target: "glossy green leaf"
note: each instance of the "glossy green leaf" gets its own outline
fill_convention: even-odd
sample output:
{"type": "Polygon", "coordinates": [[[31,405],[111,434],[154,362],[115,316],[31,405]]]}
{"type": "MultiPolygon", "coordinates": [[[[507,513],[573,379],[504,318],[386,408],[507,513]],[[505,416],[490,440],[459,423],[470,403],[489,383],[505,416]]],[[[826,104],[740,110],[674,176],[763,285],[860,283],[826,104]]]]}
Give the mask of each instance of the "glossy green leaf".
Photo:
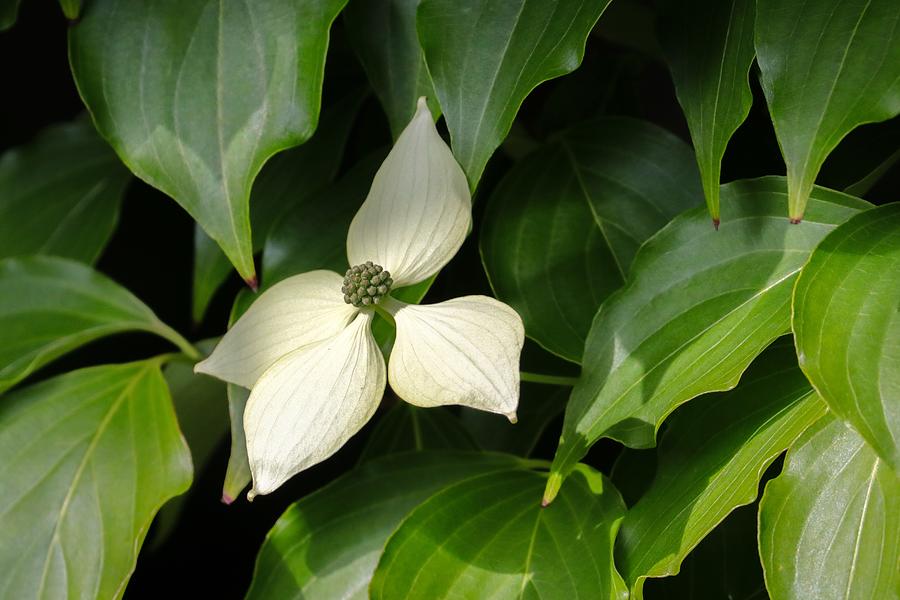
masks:
{"type": "Polygon", "coordinates": [[[769,464],[828,411],[798,368],[792,340],[786,338],[777,342],[754,362],[734,390],[702,397],[685,406],[671,417],[658,449],[659,461],[652,484],[626,515],[616,541],[616,563],[632,590],[632,598],[641,598],[645,578],[677,574],[684,557],[734,509],[755,500],[759,481],[769,464]]]}
{"type": "Polygon", "coordinates": [[[346,249],[347,232],[353,217],[369,191],[374,175],[385,156],[385,152],[377,151],[360,161],[335,183],[295,204],[274,223],[264,246],[262,268],[264,287],[269,287],[289,276],[317,269],[326,269],[342,273],[348,268],[346,249]]]}
{"type": "Polygon", "coordinates": [[[900,475],[900,328],[900,202],[867,211],[850,219],[821,242],[800,274],[794,291],[793,324],[801,367],[833,412],[851,424],[888,465],[900,475]]]}
{"type": "Polygon", "coordinates": [[[450,132],[453,152],[466,173],[471,187],[475,188],[490,157],[506,136],[525,97],[541,82],[569,73],[578,67],[582,60],[587,36],[610,0],[515,0],[503,2],[488,0],[422,0],[418,10],[417,23],[419,36],[431,77],[450,132]]]}
{"type": "MultiPolygon", "coordinates": [[[[353,92],[322,113],[321,121],[315,135],[303,145],[276,155],[263,168],[253,186],[250,202],[250,213],[253,235],[253,252],[261,250],[273,225],[281,215],[296,205],[306,205],[313,194],[321,190],[333,180],[342,161],[344,148],[357,112],[364,97],[363,93],[353,92]]],[[[228,259],[198,224],[195,228],[194,249],[194,277],[192,301],[192,314],[195,322],[200,322],[213,295],[224,282],[231,271],[228,259]]]]}
{"type": "Polygon", "coordinates": [[[48,128],[29,144],[6,152],[0,159],[0,258],[31,254],[55,255],[92,263],[96,260],[112,234],[118,218],[119,206],[130,175],[111,149],[96,133],[89,121],[80,119],[73,122],[48,128]]]}
{"type": "Polygon", "coordinates": [[[370,586],[370,597],[374,600],[401,598],[560,598],[625,599],[628,593],[612,562],[612,544],[625,507],[617,491],[604,476],[583,466],[573,476],[554,505],[543,509],[538,501],[547,475],[521,469],[485,475],[459,483],[436,494],[412,512],[388,541],[370,586]]]}
{"type": "Polygon", "coordinates": [[[263,0],[247,3],[166,0],[149,3],[117,0],[97,0],[89,4],[77,25],[70,29],[69,48],[71,67],[80,93],[100,130],[135,174],[177,200],[217,242],[245,280],[255,280],[248,202],[251,186],[263,163],[278,151],[301,143],[311,136],[317,125],[329,27],[347,0],[312,0],[300,3],[283,0],[263,0]]]}
{"type": "Polygon", "coordinates": [[[410,121],[415,112],[417,99],[424,95],[428,100],[429,108],[435,117],[440,116],[440,110],[416,31],[416,10],[421,0],[352,0],[343,12],[351,43],[355,46],[361,62],[388,118],[395,140],[410,121]]]}
{"type": "Polygon", "coordinates": [[[230,453],[223,485],[222,500],[224,504],[231,504],[250,483],[252,478],[250,469],[243,423],[243,414],[249,397],[250,391],[234,384],[227,384],[228,409],[230,425],[230,453]]]}
{"type": "Polygon", "coordinates": [[[886,120],[900,113],[900,14],[895,0],[818,0],[814,2],[785,2],[781,0],[757,0],[756,41],[757,58],[761,71],[761,82],[787,169],[790,216],[797,221],[803,217],[808,198],[823,162],[845,135],[861,124],[886,120]]]}
{"type": "Polygon", "coordinates": [[[497,297],[513,306],[523,318],[527,335],[552,352],[573,362],[580,362],[589,326],[598,306],[624,282],[634,256],[642,243],[679,213],[701,201],[698,171],[689,147],[674,135],[648,122],[623,118],[598,118],[575,126],[512,168],[489,200],[480,239],[483,263],[497,297]]]}
{"type": "Polygon", "coordinates": [[[433,450],[477,450],[478,447],[461,423],[459,418],[447,407],[420,408],[401,401],[382,416],[370,436],[362,453],[361,462],[382,456],[410,451],[433,450]]]}
{"type": "Polygon", "coordinates": [[[248,600],[277,598],[281,600],[308,598],[332,598],[367,599],[367,589],[386,540],[410,511],[437,491],[453,483],[487,473],[503,472],[520,464],[515,458],[502,455],[444,452],[414,452],[390,456],[366,463],[324,488],[292,505],[281,517],[267,536],[258,556],[252,585],[247,595],[248,600]]]}
{"type": "Polygon", "coordinates": [[[660,579],[648,579],[645,583],[643,597],[649,600],[684,600],[688,599],[733,600],[768,600],[757,548],[757,504],[737,508],[695,547],[681,565],[681,569],[677,575],[660,579]]]}
{"type": "Polygon", "coordinates": [[[835,598],[896,599],[900,590],[900,480],[854,430],[836,418],[826,417],[809,429],[788,454],[783,473],[767,485],[760,507],[759,520],[759,547],[768,590],[773,600],[800,598],[835,598]]]}
{"type": "Polygon", "coordinates": [[[8,258],[0,262],[0,393],[16,384],[37,369],[69,351],[104,336],[127,331],[145,331],[157,334],[171,341],[189,353],[194,353],[188,343],[176,332],[160,321],[147,306],[129,292],[101,274],[78,262],[52,257],[8,258]]]}
{"type": "Polygon", "coordinates": [[[661,27],[661,38],[680,104],[687,120],[702,178],[704,194],[710,214],[717,225],[720,219],[719,198],[721,162],[730,139],[749,113],[753,98],[747,75],[755,55],[754,40],[755,0],[690,0],[673,4],[672,14],[665,19],[661,27]]]}
{"type": "Polygon", "coordinates": [[[166,500],[186,490],[191,481],[191,456],[181,434],[157,360],[95,367],[72,372],[10,394],[0,401],[0,557],[0,597],[13,599],[32,598],[120,598],[135,566],[139,549],[154,514],[166,500]]]}
{"type": "Polygon", "coordinates": [[[608,436],[635,448],[655,445],[655,432],[665,417],[679,405],[703,393],[731,389],[756,355],[790,328],[790,294],[798,272],[820,240],[842,222],[871,205],[841,193],[817,188],[810,199],[808,221],[803,227],[791,226],[782,211],[786,188],[780,177],[735,182],[722,187],[722,228],[714,231],[704,210],[688,210],[642,246],[625,287],[608,299],[597,313],[586,344],[582,374],[570,400],[548,490],[551,499],[554,487],[595,441],[608,436]]]}

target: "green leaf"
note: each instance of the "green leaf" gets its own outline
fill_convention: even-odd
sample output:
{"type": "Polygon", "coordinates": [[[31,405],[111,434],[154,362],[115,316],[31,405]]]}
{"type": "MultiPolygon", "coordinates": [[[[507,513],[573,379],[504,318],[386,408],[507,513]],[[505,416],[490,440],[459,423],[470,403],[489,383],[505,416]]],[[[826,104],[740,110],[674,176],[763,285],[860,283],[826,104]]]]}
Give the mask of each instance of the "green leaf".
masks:
{"type": "MultiPolygon", "coordinates": [[[[306,204],[311,196],[322,189],[334,179],[342,160],[344,148],[357,112],[366,94],[356,91],[348,95],[323,113],[316,134],[302,146],[281,153],[272,158],[261,171],[253,186],[250,205],[254,252],[261,250],[273,225],[279,216],[297,204],[306,204]]],[[[194,284],[192,304],[192,314],[195,322],[202,321],[204,313],[215,292],[225,281],[231,270],[228,260],[212,239],[197,225],[195,229],[194,250],[194,284]]]]}
{"type": "Polygon", "coordinates": [[[453,152],[466,173],[471,188],[475,189],[488,160],[506,136],[525,97],[541,82],[570,73],[581,64],[587,36],[610,0],[514,0],[503,2],[488,0],[422,0],[417,13],[418,33],[431,77],[450,132],[453,152]]]}
{"type": "Polygon", "coordinates": [[[644,588],[644,597],[657,600],[714,599],[741,600],[764,600],[768,598],[757,548],[757,506],[753,504],[735,510],[709,534],[701,542],[684,560],[678,575],[661,579],[648,579],[644,588]]]}
{"type": "Polygon", "coordinates": [[[788,454],[783,473],[767,485],[761,504],[759,516],[759,548],[768,590],[773,600],[796,598],[897,598],[900,583],[900,480],[855,431],[836,418],[826,417],[809,429],[788,454]]]}
{"type": "Polygon", "coordinates": [[[446,407],[420,408],[401,401],[383,415],[369,437],[360,459],[364,461],[386,455],[409,451],[434,450],[477,450],[478,447],[461,423],[459,418],[446,407]]]}
{"type": "Polygon", "coordinates": [[[179,431],[175,413],[157,360],[95,367],[72,372],[13,393],[0,401],[0,571],[4,574],[0,594],[6,598],[121,598],[154,514],[166,500],[185,491],[191,483],[191,455],[179,431]]]}
{"type": "Polygon", "coordinates": [[[809,379],[834,413],[849,422],[888,465],[900,473],[900,320],[900,202],[867,211],[850,219],[821,242],[799,275],[793,298],[793,326],[801,366],[809,379]]]}
{"type": "Polygon", "coordinates": [[[416,10],[421,0],[352,0],[343,13],[351,42],[354,46],[371,83],[388,117],[392,134],[395,140],[410,121],[416,109],[418,97],[425,96],[432,114],[437,118],[441,113],[416,32],[416,10]]]}
{"type": "Polygon", "coordinates": [[[222,500],[224,504],[231,504],[252,480],[243,425],[243,416],[245,407],[250,395],[250,391],[234,384],[227,384],[227,394],[231,436],[230,447],[230,453],[223,485],[222,500]]]}
{"type": "Polygon", "coordinates": [[[0,263],[0,392],[10,388],[40,367],[71,350],[104,336],[127,331],[144,331],[154,333],[168,339],[192,356],[196,353],[179,334],[160,321],[147,306],[129,292],[111,280],[81,263],[53,257],[4,258],[0,263]]]}
{"type": "MultiPolygon", "coordinates": [[[[166,365],[163,373],[171,395],[178,422],[189,447],[195,472],[201,474],[209,467],[213,454],[227,433],[229,424],[226,411],[226,383],[193,371],[194,361],[173,360],[166,365]]],[[[178,497],[169,502],[160,510],[153,533],[151,547],[155,549],[168,539],[176,529],[188,499],[193,492],[178,497]]],[[[209,355],[217,340],[200,341],[197,346],[204,356],[209,355]]]]}
{"type": "Polygon", "coordinates": [[[803,217],[808,198],[823,162],[844,136],[861,124],[886,120],[900,113],[900,17],[895,0],[818,0],[814,2],[784,2],[780,0],[757,0],[756,35],[757,58],[761,71],[761,82],[787,169],[790,217],[797,221],[803,217]]]}
{"type": "Polygon", "coordinates": [[[660,28],[661,38],[680,104],[687,120],[702,178],[704,194],[711,217],[717,226],[720,218],[719,198],[721,163],[729,140],[748,115],[753,100],[748,75],[755,53],[753,42],[755,9],[754,0],[690,0],[677,3],[660,28]]]}
{"type": "Polygon", "coordinates": [[[547,475],[520,469],[485,475],[459,483],[436,494],[411,513],[388,541],[370,586],[370,598],[523,598],[627,598],[627,591],[612,562],[612,544],[625,507],[617,491],[604,476],[583,466],[562,492],[558,503],[543,509],[537,501],[547,475]]]}
{"type": "Polygon", "coordinates": [[[96,0],[88,6],[78,24],[70,30],[69,56],[76,84],[98,127],[133,173],[177,200],[219,244],[244,279],[251,283],[255,278],[248,203],[252,183],[264,162],[278,151],[302,143],[311,136],[317,124],[330,25],[347,0],[312,0],[300,3],[283,0],[264,0],[248,3],[166,0],[149,3],[114,0],[96,0]]]}
{"type": "Polygon", "coordinates": [[[586,344],[583,373],[571,396],[546,498],[552,498],[553,488],[595,441],[607,436],[637,448],[654,446],[658,424],[679,405],[703,393],[731,389],[756,355],[790,328],[790,295],[798,272],[818,242],[831,230],[870,204],[847,195],[819,188],[813,191],[807,223],[802,227],[791,226],[783,214],[785,179],[774,177],[730,183],[722,188],[723,227],[718,231],[710,227],[705,210],[692,209],[677,218],[642,246],[625,287],[608,299],[597,313],[586,344]]]}
{"type": "Polygon", "coordinates": [[[529,456],[550,424],[563,413],[571,388],[566,387],[522,382],[519,403],[517,410],[518,422],[512,425],[504,416],[464,407],[461,410],[461,421],[479,446],[487,450],[506,452],[520,456],[529,456]]]}
{"type": "Polygon", "coordinates": [[[30,254],[54,255],[91,263],[97,259],[113,232],[118,218],[119,207],[130,175],[111,149],[96,133],[89,121],[81,119],[46,129],[32,142],[20,148],[8,151],[0,159],[0,258],[30,254]]]}
{"type": "Polygon", "coordinates": [[[809,427],[828,411],[798,368],[792,340],[786,338],[775,343],[752,364],[736,389],[699,398],[675,413],[669,420],[658,450],[659,461],[651,487],[626,514],[616,541],[616,561],[635,598],[641,598],[645,578],[676,575],[683,560],[732,510],[756,500],[758,483],[767,467],[809,427]]]}
{"type": "Polygon", "coordinates": [[[82,7],[82,0],[58,0],[65,17],[70,21],[74,21],[79,18],[82,7]]]}
{"type": "Polygon", "coordinates": [[[328,598],[363,599],[385,542],[410,510],[437,491],[455,482],[487,473],[503,472],[520,464],[515,458],[502,455],[444,452],[415,452],[390,456],[366,463],[324,488],[292,505],[281,517],[267,536],[258,556],[252,585],[247,595],[247,600],[276,598],[285,600],[307,598],[328,598]]]}
{"type": "Polygon", "coordinates": [[[702,194],[695,162],[689,147],[674,135],[648,122],[624,118],[599,118],[577,125],[511,169],[490,198],[480,239],[482,259],[496,296],[511,305],[523,318],[527,335],[553,353],[580,364],[584,342],[597,307],[624,282],[634,255],[642,243],[682,211],[699,203],[702,194]]]}
{"type": "Polygon", "coordinates": [[[0,31],[3,31],[12,27],[15,23],[17,19],[20,1],[21,0],[0,0],[0,31]]]}
{"type": "Polygon", "coordinates": [[[347,232],[351,221],[368,193],[374,175],[384,158],[385,152],[379,150],[360,161],[335,183],[295,204],[275,222],[265,243],[262,266],[264,287],[269,287],[289,276],[317,269],[328,269],[342,274],[348,267],[346,249],[347,232]]]}

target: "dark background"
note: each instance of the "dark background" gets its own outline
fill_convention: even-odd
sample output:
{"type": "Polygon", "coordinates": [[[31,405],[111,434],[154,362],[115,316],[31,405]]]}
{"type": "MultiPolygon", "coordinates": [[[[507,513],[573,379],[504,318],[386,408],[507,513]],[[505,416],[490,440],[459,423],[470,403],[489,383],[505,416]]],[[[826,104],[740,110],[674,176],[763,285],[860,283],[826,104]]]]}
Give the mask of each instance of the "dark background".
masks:
{"type": "MultiPolygon", "coordinates": [[[[260,497],[251,505],[241,498],[229,507],[219,502],[229,445],[224,437],[208,468],[196,474],[177,531],[161,544],[153,544],[155,531],[151,528],[125,597],[131,599],[149,597],[242,597],[250,583],[255,555],[267,531],[291,502],[318,488],[353,466],[372,427],[372,423],[333,458],[307,471],[270,496],[260,497]]],[[[652,121],[690,140],[665,67],[653,54],[652,37],[638,24],[621,22],[615,2],[590,38],[583,66],[572,75],[543,84],[525,102],[516,124],[537,140],[580,119],[601,113],[635,116],[652,121]],[[642,48],[630,48],[610,40],[635,40],[642,48]]],[[[235,275],[218,293],[203,324],[193,325],[190,317],[193,235],[193,222],[184,210],[163,194],[135,179],[128,189],[117,230],[97,267],[136,294],[166,322],[194,340],[222,334],[232,299],[242,284],[235,275]]],[[[0,151],[27,142],[45,126],[74,118],[85,110],[68,69],[66,45],[67,24],[55,3],[24,1],[17,25],[0,36],[3,90],[0,111],[0,151]]],[[[754,105],[749,117],[731,142],[723,164],[723,181],[785,172],[776,141],[754,73],[754,105]]],[[[477,228],[486,197],[519,147],[512,139],[490,162],[476,200],[476,230],[455,260],[444,270],[427,298],[432,301],[467,293],[490,293],[477,253],[477,228]]],[[[825,166],[818,182],[839,187],[850,182],[861,166],[876,164],[859,158],[883,148],[900,146],[900,119],[861,128],[846,139],[825,166]]],[[[33,380],[86,365],[139,359],[170,350],[166,342],[138,333],[97,342],[54,363],[33,380]]],[[[335,24],[326,73],[325,105],[352,86],[365,85],[365,78],[347,43],[340,17],[335,24]]],[[[344,161],[344,169],[375,147],[391,143],[387,123],[374,97],[369,97],[358,119],[344,161]]],[[[608,473],[620,446],[606,439],[594,447],[586,460],[608,473]]],[[[866,196],[877,203],[896,199],[900,175],[896,167],[866,196]]],[[[550,459],[560,430],[557,422],[544,436],[535,454],[550,459]]],[[[536,361],[554,361],[535,348],[527,350],[536,361]]]]}

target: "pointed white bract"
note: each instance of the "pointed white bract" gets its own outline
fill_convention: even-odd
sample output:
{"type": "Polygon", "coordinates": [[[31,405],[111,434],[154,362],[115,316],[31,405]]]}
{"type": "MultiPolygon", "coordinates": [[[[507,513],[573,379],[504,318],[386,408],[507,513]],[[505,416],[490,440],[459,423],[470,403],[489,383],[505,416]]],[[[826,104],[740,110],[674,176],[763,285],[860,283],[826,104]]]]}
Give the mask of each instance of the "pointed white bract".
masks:
{"type": "MultiPolygon", "coordinates": [[[[392,387],[405,401],[424,407],[457,404],[502,414],[514,421],[519,392],[519,357],[525,340],[522,320],[514,310],[493,298],[470,296],[428,306],[407,305],[384,295],[377,305],[393,315],[398,330],[388,369],[370,330],[375,308],[367,305],[357,309],[343,300],[342,276],[326,271],[314,271],[286,279],[262,294],[224,337],[210,357],[195,366],[195,370],[252,389],[243,417],[253,488],[248,497],[270,493],[295,474],[330,457],[371,418],[382,399],[388,371],[392,387]]],[[[426,280],[449,262],[462,244],[471,226],[471,199],[465,175],[438,134],[423,97],[414,116],[377,173],[368,196],[350,226],[346,248],[351,266],[372,261],[390,272],[396,288],[426,280]]]]}
{"type": "Polygon", "coordinates": [[[384,360],[370,330],[371,313],[360,313],[346,329],[333,338],[304,347],[287,355],[266,371],[253,388],[244,413],[244,425],[254,488],[249,497],[270,493],[295,474],[326,459],[343,446],[373,415],[381,399],[385,386],[385,369],[384,360]]]}
{"type": "Polygon", "coordinates": [[[228,332],[209,357],[195,366],[194,370],[251,389],[261,375],[278,360],[287,354],[306,345],[330,338],[341,332],[351,321],[359,310],[343,302],[340,292],[342,278],[334,272],[319,270],[297,275],[284,280],[262,294],[228,332]]]}
{"type": "Polygon", "coordinates": [[[485,296],[466,296],[437,304],[421,306],[391,301],[386,307],[393,315],[398,329],[389,364],[389,380],[392,388],[405,402],[424,407],[457,404],[505,415],[514,421],[519,395],[519,358],[524,342],[524,327],[518,314],[506,304],[485,296]]]}
{"type": "Polygon", "coordinates": [[[370,192],[351,223],[347,243],[348,258],[351,265],[372,261],[390,271],[396,287],[407,286],[424,280],[436,273],[450,261],[464,241],[471,224],[471,197],[465,175],[436,129],[424,98],[420,98],[416,113],[375,175],[370,192]]]}

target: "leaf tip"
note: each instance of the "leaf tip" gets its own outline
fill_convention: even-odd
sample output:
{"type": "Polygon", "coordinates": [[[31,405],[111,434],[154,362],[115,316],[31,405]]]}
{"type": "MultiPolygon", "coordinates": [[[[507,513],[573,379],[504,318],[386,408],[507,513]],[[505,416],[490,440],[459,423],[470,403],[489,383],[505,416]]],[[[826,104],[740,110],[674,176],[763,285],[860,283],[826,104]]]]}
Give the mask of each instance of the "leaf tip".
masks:
{"type": "Polygon", "coordinates": [[[718,218],[713,218],[712,220],[715,230],[718,231],[719,229],[720,223],[720,219],[718,218]]]}
{"type": "Polygon", "coordinates": [[[792,217],[794,216],[790,217],[790,223],[795,225],[801,223],[802,219],[802,216],[798,217],[792,217]]]}
{"type": "Polygon", "coordinates": [[[221,499],[221,502],[226,505],[230,505],[234,502],[234,498],[233,498],[229,495],[228,494],[223,492],[221,499]]]}
{"type": "Polygon", "coordinates": [[[544,508],[551,504],[557,495],[562,483],[562,477],[560,473],[556,472],[551,472],[547,482],[541,504],[544,508]]]}
{"type": "Polygon", "coordinates": [[[256,275],[254,275],[244,280],[246,283],[254,293],[258,291],[258,279],[256,275]]]}

